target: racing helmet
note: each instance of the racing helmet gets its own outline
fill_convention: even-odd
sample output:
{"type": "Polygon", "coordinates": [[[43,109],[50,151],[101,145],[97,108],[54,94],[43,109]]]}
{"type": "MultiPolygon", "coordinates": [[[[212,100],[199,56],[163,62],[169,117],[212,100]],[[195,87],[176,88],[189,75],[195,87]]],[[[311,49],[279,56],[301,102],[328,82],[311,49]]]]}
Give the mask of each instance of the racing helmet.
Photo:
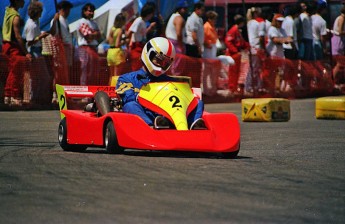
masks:
{"type": "Polygon", "coordinates": [[[155,37],[148,41],[145,45],[142,51],[141,58],[142,61],[147,69],[151,74],[155,76],[159,76],[167,71],[170,67],[171,66],[176,54],[175,49],[173,45],[168,39],[161,37],[155,37]]]}

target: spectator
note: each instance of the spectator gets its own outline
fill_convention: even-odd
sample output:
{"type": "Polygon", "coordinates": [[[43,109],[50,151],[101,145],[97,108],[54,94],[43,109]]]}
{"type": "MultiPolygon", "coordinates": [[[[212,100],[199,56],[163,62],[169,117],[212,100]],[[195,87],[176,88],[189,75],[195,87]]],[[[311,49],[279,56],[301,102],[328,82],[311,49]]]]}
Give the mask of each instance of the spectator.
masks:
{"type": "Polygon", "coordinates": [[[46,32],[41,32],[39,25],[39,19],[41,16],[43,9],[43,4],[40,2],[36,1],[31,3],[28,9],[28,14],[30,18],[27,21],[24,27],[23,34],[23,38],[26,39],[26,44],[28,52],[34,57],[36,58],[41,56],[42,54],[42,44],[41,39],[50,34],[46,32]]]}
{"type": "MultiPolygon", "coordinates": [[[[292,38],[287,36],[284,29],[281,28],[283,23],[284,19],[283,15],[279,14],[275,14],[274,18],[273,18],[271,26],[268,31],[268,44],[266,49],[272,60],[269,60],[270,64],[270,69],[276,71],[278,76],[274,77],[268,76],[270,80],[267,81],[279,80],[279,87],[277,82],[275,88],[283,91],[287,91],[291,90],[291,79],[291,75],[288,76],[288,72],[283,73],[286,69],[285,65],[283,60],[278,60],[285,58],[283,44],[288,44],[293,42],[292,38]],[[280,79],[275,79],[278,77],[280,79]],[[282,71],[282,73],[279,72],[282,71]]],[[[271,84],[270,88],[273,88],[273,85],[271,84]]],[[[265,83],[270,83],[269,81],[265,83]]]]}
{"type": "Polygon", "coordinates": [[[247,16],[247,24],[248,36],[250,47],[250,63],[251,63],[249,71],[246,78],[245,85],[245,93],[250,94],[254,92],[254,89],[262,89],[262,81],[260,75],[260,71],[262,66],[262,62],[260,58],[265,56],[265,35],[262,29],[263,20],[260,16],[261,10],[260,8],[253,7],[248,9],[247,16]]]}
{"type": "Polygon", "coordinates": [[[59,82],[61,84],[67,84],[67,82],[71,83],[71,79],[73,60],[73,44],[72,35],[70,32],[69,27],[68,16],[69,18],[71,8],[73,8],[73,4],[70,2],[65,0],[57,3],[57,8],[58,12],[55,15],[50,24],[51,28],[50,32],[54,36],[53,40],[48,38],[47,42],[48,41],[58,40],[56,38],[62,40],[64,53],[64,58],[60,57],[57,60],[56,56],[53,60],[58,61],[56,60],[65,61],[65,63],[54,63],[52,64],[54,76],[53,85],[53,95],[52,102],[57,104],[57,96],[55,90],[55,82],[59,82]]]}
{"type": "Polygon", "coordinates": [[[80,85],[84,85],[95,84],[94,81],[95,77],[98,73],[98,61],[99,57],[97,51],[97,47],[99,43],[98,40],[102,37],[98,26],[96,22],[91,19],[94,17],[95,6],[90,3],[86,3],[82,8],[82,18],[80,22],[77,30],[78,42],[79,47],[78,50],[79,57],[81,64],[81,70],[80,85]]]}
{"type": "Polygon", "coordinates": [[[23,38],[26,39],[26,44],[28,52],[34,57],[30,66],[30,78],[31,82],[25,83],[23,85],[29,86],[30,94],[26,94],[30,97],[25,97],[24,102],[37,103],[50,103],[51,98],[51,94],[47,94],[49,92],[51,93],[51,79],[50,74],[51,74],[48,70],[49,64],[42,55],[42,39],[50,34],[46,32],[41,32],[39,24],[39,19],[41,16],[43,9],[43,4],[37,1],[33,1],[29,6],[28,11],[29,18],[26,23],[24,27],[23,34],[23,38]]]}
{"type": "Polygon", "coordinates": [[[149,27],[146,27],[146,22],[150,20],[154,15],[154,8],[149,4],[145,4],[142,9],[139,17],[136,18],[130,27],[127,34],[130,40],[129,47],[130,47],[130,51],[131,67],[133,71],[140,69],[142,65],[139,59],[141,55],[142,50],[146,42],[146,34],[152,30],[156,26],[156,22],[150,23],[149,27]]]}
{"type": "Polygon", "coordinates": [[[186,32],[185,34],[185,21],[184,16],[186,15],[188,7],[188,4],[186,0],[179,0],[176,6],[176,11],[171,16],[168,21],[165,32],[166,38],[168,38],[174,46],[177,54],[185,54],[185,46],[184,44],[186,32]]]}
{"type": "MultiPolygon", "coordinates": [[[[265,34],[267,38],[267,34],[270,26],[271,26],[271,22],[274,15],[274,14],[271,7],[269,6],[266,6],[262,7],[262,10],[261,15],[264,20],[265,26],[264,25],[265,33],[265,34]]],[[[267,45],[267,42],[266,43],[267,45]]]]}
{"type": "Polygon", "coordinates": [[[285,58],[284,54],[284,50],[282,45],[285,43],[286,44],[293,42],[293,39],[290,37],[288,37],[284,29],[282,29],[282,24],[284,20],[284,16],[280,14],[276,14],[273,19],[272,22],[271,26],[268,31],[268,43],[266,49],[268,54],[272,57],[274,57],[285,58]]]}
{"type": "Polygon", "coordinates": [[[10,4],[5,11],[3,27],[2,26],[3,42],[2,51],[9,59],[9,73],[5,84],[4,101],[5,104],[14,105],[21,105],[23,97],[23,77],[25,69],[27,69],[27,62],[32,60],[32,56],[27,50],[25,46],[24,41],[20,33],[21,26],[23,23],[18,12],[18,10],[24,6],[25,0],[10,0],[10,4]]]}
{"type": "Polygon", "coordinates": [[[322,4],[317,7],[316,13],[311,16],[312,21],[313,41],[313,46],[315,58],[316,60],[320,60],[324,59],[324,55],[327,54],[326,41],[327,43],[327,26],[326,21],[322,18],[321,14],[326,10],[326,4],[322,4]]]}
{"type": "Polygon", "coordinates": [[[194,6],[194,12],[187,18],[186,25],[186,53],[187,55],[192,57],[201,58],[203,50],[204,36],[204,26],[203,22],[202,17],[205,11],[205,7],[203,3],[201,2],[197,2],[194,6]]]}
{"type": "MultiPolygon", "coordinates": [[[[331,40],[332,44],[332,55],[335,56],[344,56],[345,38],[345,6],[340,10],[341,14],[336,18],[333,24],[333,29],[334,33],[331,40]]],[[[336,61],[337,62],[333,69],[333,80],[337,83],[338,83],[337,76],[339,71],[344,68],[344,64],[341,59],[336,61]]]]}
{"type": "Polygon", "coordinates": [[[164,21],[163,17],[160,13],[159,10],[154,2],[148,2],[145,4],[151,5],[153,9],[153,11],[156,12],[157,10],[157,15],[154,13],[154,16],[148,21],[146,21],[146,26],[149,27],[151,23],[157,24],[153,27],[153,28],[148,31],[146,35],[146,39],[149,40],[155,37],[157,37],[164,36],[165,30],[164,21]]]}
{"type": "Polygon", "coordinates": [[[295,18],[298,18],[300,13],[300,6],[298,5],[292,5],[287,8],[286,7],[287,13],[287,14],[282,24],[282,28],[284,29],[287,36],[293,39],[293,42],[287,44],[283,44],[285,58],[289,59],[294,60],[298,59],[298,44],[297,33],[297,29],[294,22],[295,18]]]}
{"type": "Polygon", "coordinates": [[[313,48],[313,41],[312,22],[311,15],[315,12],[314,7],[312,2],[306,1],[308,2],[301,2],[302,6],[302,10],[305,10],[300,14],[299,18],[301,23],[302,24],[297,27],[303,35],[299,46],[299,57],[304,60],[315,60],[315,58],[313,48]]]}
{"type": "MultiPolygon", "coordinates": [[[[71,58],[72,39],[72,35],[70,32],[69,27],[68,16],[69,18],[71,8],[73,8],[73,4],[68,1],[64,0],[57,4],[58,13],[56,13],[52,21],[51,22],[51,34],[54,35],[59,35],[62,39],[65,45],[69,47],[71,49],[67,51],[71,54],[66,54],[66,57],[71,58]]],[[[71,61],[70,59],[67,61],[71,61]]]]}
{"type": "Polygon", "coordinates": [[[234,18],[234,23],[235,23],[228,31],[225,38],[225,44],[227,48],[226,50],[226,54],[230,56],[234,59],[235,63],[234,65],[230,66],[229,67],[228,77],[229,79],[229,90],[232,92],[237,91],[235,90],[240,90],[238,84],[238,79],[240,74],[241,64],[241,56],[242,58],[241,51],[244,50],[249,49],[249,43],[243,38],[242,33],[242,29],[245,25],[245,18],[241,15],[237,14],[234,18]]]}
{"type": "Polygon", "coordinates": [[[117,76],[121,74],[119,70],[119,65],[125,62],[126,58],[124,50],[123,51],[122,46],[126,44],[125,39],[122,38],[123,33],[123,29],[122,29],[125,24],[126,20],[126,17],[121,13],[119,13],[115,18],[113,27],[112,27],[108,37],[108,42],[110,46],[110,47],[107,52],[107,58],[108,66],[110,66],[110,72],[111,76],[117,76]]]}
{"type": "MultiPolygon", "coordinates": [[[[123,112],[135,114],[141,117],[149,126],[153,126],[154,128],[169,127],[169,120],[166,118],[140,105],[137,101],[137,96],[140,88],[144,85],[150,82],[155,82],[174,81],[173,78],[165,74],[169,69],[175,57],[175,51],[171,42],[165,38],[161,37],[156,37],[147,42],[143,49],[141,57],[142,67],[138,70],[123,75],[119,77],[116,88],[116,92],[121,96],[123,103],[123,112]]],[[[200,100],[197,106],[189,115],[187,120],[190,128],[192,129],[197,126],[201,126],[205,129],[205,124],[201,117],[203,112],[203,102],[200,100]]]]}
{"type": "Polygon", "coordinates": [[[218,14],[214,11],[207,11],[206,16],[207,20],[204,25],[204,48],[203,57],[206,58],[216,58],[217,54],[217,49],[216,45],[218,38],[218,34],[216,28],[216,24],[218,16],[218,14]]]}
{"type": "Polygon", "coordinates": [[[175,12],[171,15],[167,23],[166,29],[165,32],[166,38],[174,45],[176,53],[177,54],[171,69],[172,74],[177,75],[183,74],[182,73],[183,69],[180,68],[184,66],[185,61],[180,54],[184,54],[186,53],[185,46],[186,30],[185,32],[185,21],[184,17],[187,13],[188,8],[188,4],[186,0],[179,0],[177,3],[175,12]]]}

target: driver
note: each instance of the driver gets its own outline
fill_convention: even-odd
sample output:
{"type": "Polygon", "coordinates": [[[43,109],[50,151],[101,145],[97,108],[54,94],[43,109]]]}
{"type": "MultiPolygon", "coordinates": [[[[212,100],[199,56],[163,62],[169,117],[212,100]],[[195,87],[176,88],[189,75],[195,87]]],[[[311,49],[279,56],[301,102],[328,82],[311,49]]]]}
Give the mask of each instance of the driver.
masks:
{"type": "MultiPolygon", "coordinates": [[[[137,100],[138,93],[142,86],[150,82],[157,82],[176,81],[175,79],[165,74],[165,72],[169,70],[175,57],[175,50],[173,44],[168,39],[161,37],[156,37],[147,42],[144,47],[141,56],[141,60],[143,64],[142,69],[121,75],[118,79],[116,89],[117,94],[119,94],[122,99],[124,112],[139,115],[149,126],[153,126],[155,129],[168,128],[172,126],[170,121],[166,118],[140,105],[137,100]]],[[[201,117],[203,112],[204,106],[203,102],[200,99],[197,106],[189,115],[187,119],[190,129],[205,129],[206,127],[204,121],[201,117]]]]}

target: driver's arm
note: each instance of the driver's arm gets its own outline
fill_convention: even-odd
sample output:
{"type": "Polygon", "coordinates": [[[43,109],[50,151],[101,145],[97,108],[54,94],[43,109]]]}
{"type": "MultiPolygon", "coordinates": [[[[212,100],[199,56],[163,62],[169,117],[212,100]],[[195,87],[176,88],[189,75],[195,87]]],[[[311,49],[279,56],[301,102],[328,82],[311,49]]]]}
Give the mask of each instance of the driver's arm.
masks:
{"type": "Polygon", "coordinates": [[[139,90],[133,86],[133,83],[128,80],[127,81],[125,76],[120,76],[117,82],[116,87],[116,93],[121,97],[123,104],[126,104],[127,102],[134,101],[136,100],[139,90]]]}

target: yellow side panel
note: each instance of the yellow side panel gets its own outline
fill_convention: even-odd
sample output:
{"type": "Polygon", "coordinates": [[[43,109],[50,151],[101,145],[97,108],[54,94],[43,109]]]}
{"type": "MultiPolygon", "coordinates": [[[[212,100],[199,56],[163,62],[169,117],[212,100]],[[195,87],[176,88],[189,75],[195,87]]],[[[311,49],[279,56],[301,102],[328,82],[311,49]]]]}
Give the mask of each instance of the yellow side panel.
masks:
{"type": "MultiPolygon", "coordinates": [[[[56,84],[56,90],[58,98],[59,105],[60,111],[63,110],[67,110],[67,101],[64,89],[64,87],[58,84],[56,84]]],[[[60,113],[61,117],[62,120],[65,117],[63,113],[60,113]]]]}

